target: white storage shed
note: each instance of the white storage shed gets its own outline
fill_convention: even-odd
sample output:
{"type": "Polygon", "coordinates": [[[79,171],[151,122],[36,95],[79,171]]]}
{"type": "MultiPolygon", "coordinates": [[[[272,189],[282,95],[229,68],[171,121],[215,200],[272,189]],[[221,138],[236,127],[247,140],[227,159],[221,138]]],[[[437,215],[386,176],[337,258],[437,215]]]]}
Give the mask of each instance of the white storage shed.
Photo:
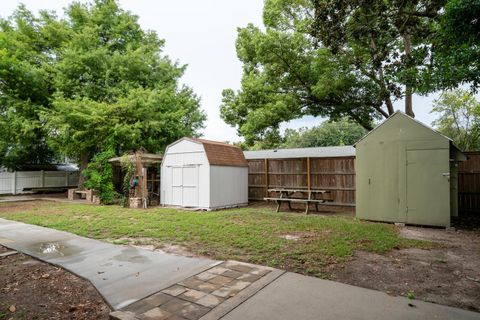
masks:
{"type": "Polygon", "coordinates": [[[241,149],[237,147],[224,143],[195,138],[182,138],[167,147],[163,158],[161,172],[161,204],[210,210],[246,205],[248,204],[248,164],[241,149]]]}

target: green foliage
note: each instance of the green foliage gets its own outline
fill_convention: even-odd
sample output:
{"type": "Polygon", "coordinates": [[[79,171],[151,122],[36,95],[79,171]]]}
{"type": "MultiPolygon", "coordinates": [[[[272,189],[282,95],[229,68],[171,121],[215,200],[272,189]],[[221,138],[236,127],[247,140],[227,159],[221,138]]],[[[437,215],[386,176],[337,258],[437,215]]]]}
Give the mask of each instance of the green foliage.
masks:
{"type": "Polygon", "coordinates": [[[112,204],[115,194],[113,183],[113,170],[111,165],[108,160],[116,155],[112,148],[107,148],[106,150],[96,154],[86,168],[82,173],[86,179],[83,187],[96,190],[103,204],[112,204]]]}
{"type": "Polygon", "coordinates": [[[133,177],[134,177],[135,173],[135,166],[133,162],[129,159],[128,155],[123,155],[120,162],[123,174],[124,174],[124,178],[122,184],[122,191],[125,193],[123,194],[128,196],[130,188],[130,182],[133,177]]]}
{"type": "Polygon", "coordinates": [[[368,132],[364,128],[357,124],[346,120],[342,120],[337,122],[325,122],[318,126],[311,128],[302,128],[298,130],[287,129],[285,133],[285,142],[281,144],[280,148],[293,148],[316,147],[353,145],[368,132]]]}
{"type": "Polygon", "coordinates": [[[444,92],[439,99],[434,102],[433,112],[438,114],[438,118],[433,123],[434,127],[439,131],[452,139],[459,148],[466,151],[471,150],[480,150],[480,103],[471,92],[464,90],[455,90],[457,91],[444,92]]]}
{"type": "Polygon", "coordinates": [[[380,99],[384,102],[389,114],[394,112],[390,102],[408,95],[408,88],[414,89],[422,86],[421,71],[429,65],[430,48],[435,32],[435,26],[447,0],[372,1],[367,3],[361,0],[315,0],[315,22],[312,33],[315,38],[337,55],[343,56],[355,65],[355,70],[361,75],[366,77],[376,85],[380,99]]]}
{"type": "Polygon", "coordinates": [[[54,152],[47,145],[45,137],[46,131],[39,116],[40,111],[49,108],[50,104],[49,98],[53,92],[52,65],[55,60],[53,52],[59,49],[65,38],[63,31],[65,22],[56,19],[53,14],[46,12],[41,12],[39,17],[35,17],[28,10],[21,4],[9,20],[0,19],[0,160],[0,164],[9,168],[14,169],[19,165],[27,163],[46,163],[54,160],[54,152]]]}
{"type": "Polygon", "coordinates": [[[0,164],[6,164],[9,156],[20,161],[22,155],[32,151],[31,157],[40,161],[52,155],[51,150],[81,161],[81,169],[93,155],[103,150],[109,139],[113,139],[113,148],[119,153],[143,147],[152,152],[158,152],[171,142],[183,136],[195,136],[203,126],[205,115],[200,109],[199,99],[191,89],[178,83],[185,69],[162,54],[164,42],[154,32],[142,30],[135,15],[121,9],[116,0],[96,0],[91,4],[73,3],[66,8],[64,20],[57,18],[54,14],[43,12],[37,18],[22,5],[10,19],[0,21],[0,129],[7,134],[0,136],[0,164]]]}
{"type": "Polygon", "coordinates": [[[375,100],[376,95],[375,87],[356,74],[349,61],[333,55],[325,48],[318,48],[305,26],[314,23],[309,16],[313,9],[308,1],[266,1],[264,11],[265,23],[267,27],[265,31],[252,25],[239,29],[237,41],[237,54],[243,65],[243,76],[240,90],[236,92],[230,89],[224,90],[220,114],[226,123],[237,127],[239,135],[244,136],[247,146],[264,139],[279,129],[280,123],[307,115],[326,116],[336,120],[345,117],[352,119],[371,129],[371,119],[379,115],[375,108],[380,108],[381,102],[375,100]]]}
{"type": "Polygon", "coordinates": [[[252,25],[238,29],[237,54],[243,65],[243,76],[240,90],[227,89],[223,91],[221,115],[225,122],[237,128],[239,135],[243,136],[248,146],[258,143],[279,128],[280,123],[308,115],[327,117],[335,121],[345,117],[360,124],[367,129],[371,129],[373,121],[394,114],[394,100],[406,98],[405,110],[409,115],[414,115],[408,102],[413,93],[426,94],[436,90],[442,84],[454,86],[467,81],[475,82],[479,70],[478,65],[478,0],[437,0],[380,1],[342,0],[266,0],[263,12],[265,31],[252,25]]]}
{"type": "Polygon", "coordinates": [[[264,135],[263,139],[256,141],[253,145],[249,146],[247,144],[243,143],[242,142],[242,147],[243,149],[254,150],[258,150],[275,149],[280,147],[285,140],[281,135],[279,131],[277,130],[271,130],[264,135]]]}
{"type": "Polygon", "coordinates": [[[445,7],[445,10],[437,27],[437,35],[434,40],[433,53],[434,68],[428,71],[425,82],[435,89],[451,89],[456,87],[460,84],[469,84],[473,91],[477,91],[480,83],[480,29],[479,25],[480,9],[480,0],[450,0],[445,7]]]}
{"type": "Polygon", "coordinates": [[[283,148],[299,148],[318,147],[333,146],[352,145],[365,135],[368,131],[359,124],[347,119],[342,119],[338,121],[326,121],[317,126],[310,128],[304,127],[297,130],[293,129],[286,129],[283,136],[276,130],[272,130],[266,135],[264,139],[256,141],[251,147],[245,143],[240,143],[239,147],[245,150],[259,150],[283,148]]]}

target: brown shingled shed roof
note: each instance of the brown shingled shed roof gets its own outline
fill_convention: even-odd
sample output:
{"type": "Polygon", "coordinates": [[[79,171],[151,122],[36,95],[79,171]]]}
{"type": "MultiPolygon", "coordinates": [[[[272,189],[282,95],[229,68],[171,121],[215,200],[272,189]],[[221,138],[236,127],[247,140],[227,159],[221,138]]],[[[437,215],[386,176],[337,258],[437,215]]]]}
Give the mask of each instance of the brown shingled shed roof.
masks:
{"type": "Polygon", "coordinates": [[[225,143],[214,141],[197,138],[186,138],[196,142],[202,143],[204,147],[208,160],[211,165],[232,166],[247,167],[248,163],[244,156],[243,151],[238,147],[225,143]]]}

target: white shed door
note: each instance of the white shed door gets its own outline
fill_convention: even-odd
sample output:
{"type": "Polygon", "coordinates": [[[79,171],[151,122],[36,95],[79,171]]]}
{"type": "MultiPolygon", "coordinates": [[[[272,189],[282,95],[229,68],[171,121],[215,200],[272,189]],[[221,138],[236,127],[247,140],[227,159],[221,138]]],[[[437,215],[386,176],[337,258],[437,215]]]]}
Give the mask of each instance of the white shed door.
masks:
{"type": "Polygon", "coordinates": [[[187,207],[194,207],[198,206],[198,166],[186,166],[182,167],[172,167],[172,205],[175,205],[187,207]]]}
{"type": "Polygon", "coordinates": [[[172,205],[182,206],[182,167],[172,167],[172,185],[171,183],[172,189],[172,205]]]}
{"type": "Polygon", "coordinates": [[[187,166],[183,168],[183,201],[182,205],[186,207],[194,207],[198,206],[198,166],[187,166]]]}

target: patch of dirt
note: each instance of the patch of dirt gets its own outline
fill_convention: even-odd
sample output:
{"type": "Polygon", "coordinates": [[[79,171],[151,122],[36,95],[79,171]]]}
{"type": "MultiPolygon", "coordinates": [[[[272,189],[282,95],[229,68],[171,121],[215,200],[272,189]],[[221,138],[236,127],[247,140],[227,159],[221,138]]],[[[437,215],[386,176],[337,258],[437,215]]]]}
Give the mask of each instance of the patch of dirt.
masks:
{"type": "Polygon", "coordinates": [[[8,202],[0,203],[0,209],[5,212],[6,212],[29,211],[38,208],[39,203],[45,203],[40,200],[36,201],[26,201],[12,202],[8,202]]]}
{"type": "Polygon", "coordinates": [[[106,240],[115,244],[123,244],[147,250],[154,251],[176,255],[190,257],[200,257],[200,256],[192,252],[185,247],[177,244],[163,243],[156,240],[152,238],[139,237],[135,238],[127,237],[123,237],[118,239],[112,240],[110,239],[106,240]]]}
{"type": "MultiPolygon", "coordinates": [[[[109,319],[110,309],[96,290],[90,283],[64,270],[31,258],[31,257],[18,253],[0,259],[0,319],[104,319],[109,319]]],[[[10,251],[0,245],[0,253],[10,251]]]]}
{"type": "Polygon", "coordinates": [[[455,231],[448,231],[441,229],[410,227],[400,228],[400,234],[407,238],[432,241],[441,244],[433,249],[418,249],[414,248],[395,250],[385,255],[381,255],[367,252],[358,252],[350,261],[333,266],[328,272],[330,279],[362,287],[383,291],[389,294],[408,296],[422,300],[476,311],[480,311],[480,232],[463,230],[455,231]]]}
{"type": "Polygon", "coordinates": [[[199,256],[191,252],[186,248],[180,245],[170,244],[163,244],[162,248],[160,250],[166,253],[182,256],[191,257],[196,257],[199,256]]]}
{"type": "Polygon", "coordinates": [[[452,226],[459,229],[478,231],[480,231],[480,214],[476,213],[472,213],[468,214],[462,214],[461,216],[452,218],[452,226]]]}

